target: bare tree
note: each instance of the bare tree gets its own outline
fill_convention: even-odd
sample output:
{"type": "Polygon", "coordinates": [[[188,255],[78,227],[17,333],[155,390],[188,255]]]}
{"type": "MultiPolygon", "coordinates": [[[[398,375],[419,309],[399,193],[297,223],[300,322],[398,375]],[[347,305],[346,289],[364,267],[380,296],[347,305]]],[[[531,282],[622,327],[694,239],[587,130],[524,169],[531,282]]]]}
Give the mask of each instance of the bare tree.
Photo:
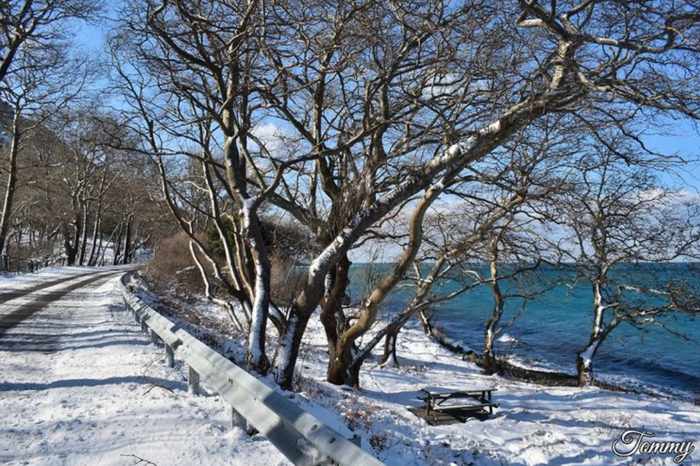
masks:
{"type": "MultiPolygon", "coordinates": [[[[310,192],[273,195],[270,200],[316,231],[324,251],[311,262],[304,287],[293,304],[278,366],[278,381],[289,387],[299,345],[307,321],[327,293],[326,276],[340,274],[346,252],[366,233],[416,194],[436,189],[453,174],[497,150],[519,131],[551,112],[572,112],[570,120],[622,125],[634,117],[636,108],[642,106],[696,117],[697,98],[687,86],[690,75],[677,80],[669,67],[643,72],[638,63],[659,63],[657,55],[686,68],[695,68],[696,42],[692,33],[684,37],[663,27],[655,31],[650,18],[690,31],[697,20],[690,5],[671,7],[659,4],[650,9],[627,9],[618,17],[604,13],[596,1],[578,5],[552,4],[552,12],[531,1],[490,8],[479,2],[469,2],[454,10],[441,2],[418,2],[409,6],[363,2],[341,6],[320,2],[309,8],[296,8],[295,3],[280,3],[277,10],[279,43],[262,44],[275,70],[264,95],[281,119],[291,124],[292,139],[319,157],[310,170],[304,172],[310,192]],[[467,47],[451,47],[459,37],[468,42],[467,47]],[[610,31],[621,31],[614,37],[602,37],[610,31]],[[285,40],[292,36],[304,38],[301,42],[285,40]],[[317,36],[318,27],[331,33],[317,36]]],[[[396,281],[389,276],[385,289],[362,304],[370,319],[359,319],[348,336],[350,341],[367,330],[377,305],[396,281]]]]}
{"type": "Polygon", "coordinates": [[[87,0],[26,1],[1,2],[0,7],[0,98],[0,127],[8,126],[11,135],[2,215],[0,219],[0,252],[4,249],[12,214],[17,182],[17,168],[18,158],[24,149],[26,139],[36,130],[40,130],[46,119],[79,93],[88,75],[84,60],[71,54],[69,44],[71,36],[68,24],[71,20],[89,18],[97,12],[96,2],[87,0]]]}
{"type": "MultiPolygon", "coordinates": [[[[131,2],[124,15],[125,29],[133,40],[130,57],[138,67],[117,72],[132,110],[130,117],[153,156],[187,156],[203,162],[211,175],[217,202],[224,200],[237,232],[243,259],[230,264],[242,278],[251,276],[240,288],[249,296],[255,317],[248,343],[249,360],[263,372],[265,368],[264,323],[270,314],[269,269],[257,211],[264,202],[290,215],[314,236],[317,251],[283,322],[275,375],[282,386],[291,388],[297,356],[306,325],[320,304],[331,354],[330,380],[345,383],[347,350],[374,322],[379,305],[408,269],[416,253],[410,247],[401,263],[362,304],[358,318],[339,332],[331,327],[344,319],[338,301],[346,284],[347,252],[412,201],[431,203],[457,177],[490,155],[505,153],[504,145],[547,116],[556,115],[559,127],[616,128],[631,139],[642,108],[649,114],[697,117],[697,12],[692,2],[635,4],[596,1],[539,3],[531,1],[492,3],[477,1],[455,3],[432,0],[407,3],[366,1],[250,2],[234,5],[222,1],[194,2],[144,0],[131,2]],[[263,123],[279,127],[281,146],[275,148],[257,134],[263,123]]],[[[415,210],[416,239],[420,239],[421,208],[415,210]]]]}
{"type": "MultiPolygon", "coordinates": [[[[700,240],[700,229],[697,223],[697,206],[684,205],[671,190],[657,183],[648,167],[619,159],[616,153],[595,146],[581,159],[579,176],[567,190],[552,198],[558,222],[569,232],[558,244],[569,260],[575,263],[579,277],[591,285],[592,297],[592,325],[588,344],[577,353],[576,363],[579,385],[589,385],[593,378],[593,363],[595,355],[608,336],[621,324],[626,323],[639,327],[659,323],[661,317],[673,312],[698,313],[697,301],[691,285],[682,278],[669,276],[660,272],[659,266],[676,260],[696,257],[700,240]]],[[[616,140],[613,145],[620,149],[623,144],[616,140]]]]}
{"type": "Polygon", "coordinates": [[[0,82],[4,82],[24,66],[15,63],[22,60],[21,55],[31,48],[37,61],[41,61],[54,52],[67,38],[68,24],[71,20],[80,19],[91,19],[97,11],[97,3],[93,0],[9,0],[0,4],[0,77],[0,82]]]}

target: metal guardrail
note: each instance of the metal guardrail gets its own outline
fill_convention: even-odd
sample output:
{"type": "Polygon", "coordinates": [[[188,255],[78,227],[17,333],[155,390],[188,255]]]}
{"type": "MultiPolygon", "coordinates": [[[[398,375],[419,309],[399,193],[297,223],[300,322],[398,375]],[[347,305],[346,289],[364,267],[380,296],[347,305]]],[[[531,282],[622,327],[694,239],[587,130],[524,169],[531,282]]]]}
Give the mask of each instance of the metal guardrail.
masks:
{"type": "Polygon", "coordinates": [[[289,399],[279,391],[267,385],[197,339],[150,307],[130,291],[124,282],[127,273],[121,280],[124,303],[153,341],[164,346],[168,365],[173,368],[176,354],[189,366],[188,383],[190,391],[195,394],[200,393],[200,380],[204,381],[209,388],[215,390],[231,407],[233,425],[244,428],[250,432],[253,428],[262,434],[286,457],[296,465],[383,466],[383,463],[355,444],[359,437],[348,439],[289,399]]]}

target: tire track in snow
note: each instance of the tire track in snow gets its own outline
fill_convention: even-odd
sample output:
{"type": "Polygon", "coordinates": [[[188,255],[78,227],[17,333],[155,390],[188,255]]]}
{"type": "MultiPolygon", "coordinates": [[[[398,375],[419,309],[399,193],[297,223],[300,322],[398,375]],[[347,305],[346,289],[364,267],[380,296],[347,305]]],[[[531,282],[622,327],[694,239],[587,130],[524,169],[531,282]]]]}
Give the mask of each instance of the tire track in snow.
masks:
{"type": "MultiPolygon", "coordinates": [[[[110,277],[119,272],[111,271],[106,273],[78,275],[78,277],[89,275],[89,278],[79,281],[61,289],[44,294],[27,303],[21,305],[9,313],[4,313],[0,314],[0,342],[7,331],[19,325],[37,313],[47,308],[52,303],[60,300],[73,291],[86,286],[99,280],[110,277]]],[[[72,278],[53,281],[30,289],[17,294],[11,292],[0,295],[0,299],[7,298],[1,303],[4,304],[11,300],[29,295],[43,289],[65,282],[72,282],[77,277],[70,277],[72,278]],[[8,299],[7,296],[13,296],[8,299]]]]}

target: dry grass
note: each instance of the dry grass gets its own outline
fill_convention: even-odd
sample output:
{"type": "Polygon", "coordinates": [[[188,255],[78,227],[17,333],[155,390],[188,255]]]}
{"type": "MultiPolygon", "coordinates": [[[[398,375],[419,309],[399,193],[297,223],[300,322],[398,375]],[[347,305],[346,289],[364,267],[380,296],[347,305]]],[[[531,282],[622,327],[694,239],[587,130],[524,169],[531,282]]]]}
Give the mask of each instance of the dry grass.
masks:
{"type": "Polygon", "coordinates": [[[155,254],[144,271],[150,283],[158,290],[172,290],[179,295],[189,295],[195,293],[202,292],[203,284],[199,272],[196,268],[189,250],[189,238],[184,232],[180,232],[159,242],[155,249],[155,254]]]}
{"type": "Polygon", "coordinates": [[[295,262],[294,258],[283,257],[278,254],[274,254],[271,258],[271,293],[273,301],[279,306],[283,307],[289,305],[298,293],[303,283],[304,275],[303,271],[294,266],[295,262]]]}

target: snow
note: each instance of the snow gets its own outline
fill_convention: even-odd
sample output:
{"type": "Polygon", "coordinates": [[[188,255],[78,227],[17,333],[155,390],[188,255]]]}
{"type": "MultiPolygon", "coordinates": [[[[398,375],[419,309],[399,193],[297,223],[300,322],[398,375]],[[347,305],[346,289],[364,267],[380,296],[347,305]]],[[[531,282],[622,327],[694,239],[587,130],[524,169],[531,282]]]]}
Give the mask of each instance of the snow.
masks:
{"type": "MultiPolygon", "coordinates": [[[[295,401],[338,431],[359,434],[363,445],[389,466],[462,465],[488,466],[503,465],[533,466],[546,464],[619,465],[640,462],[651,465],[672,464],[669,456],[614,457],[611,446],[626,429],[653,432],[657,439],[700,442],[700,408],[690,402],[603,390],[599,388],[548,387],[483,375],[477,367],[444,349],[425,336],[419,328],[406,328],[398,340],[399,367],[380,367],[371,359],[363,367],[360,392],[324,382],[327,359],[324,334],[316,316],[311,321],[298,360],[295,401]],[[462,424],[430,427],[406,408],[419,405],[418,390],[426,387],[452,389],[495,387],[494,400],[500,404],[494,415],[485,421],[472,420],[462,424]]],[[[162,351],[149,343],[122,309],[114,287],[117,279],[105,277],[62,298],[20,325],[0,335],[0,414],[0,463],[19,464],[120,465],[137,463],[137,458],[120,455],[136,455],[159,465],[192,464],[212,465],[223,464],[267,465],[286,464],[274,447],[260,436],[248,437],[238,428],[231,429],[230,412],[216,396],[192,396],[187,393],[183,368],[169,369],[162,364],[162,351]],[[47,338],[13,348],[26,351],[9,351],[12,343],[36,334],[47,338]]],[[[35,286],[39,282],[86,273],[88,269],[57,269],[1,281],[3,289],[35,286]]],[[[189,300],[182,307],[206,317],[226,322],[226,313],[203,299],[189,300]]],[[[242,335],[236,340],[230,336],[205,340],[227,346],[230,352],[242,358],[246,341],[242,335]]],[[[28,302],[24,296],[3,303],[2,315],[28,302]]],[[[683,464],[697,464],[697,450],[683,464]]],[[[60,290],[64,285],[56,285],[41,292],[60,290]]]]}
{"type": "Polygon", "coordinates": [[[583,363],[584,367],[588,368],[591,367],[592,361],[593,356],[599,344],[599,340],[595,340],[587,346],[584,351],[579,354],[580,357],[583,363]]]}
{"type": "MultiPolygon", "coordinates": [[[[446,465],[455,464],[494,465],[509,464],[522,465],[571,464],[602,465],[629,464],[630,458],[620,458],[612,455],[611,444],[629,427],[655,432],[659,438],[700,441],[700,408],[688,402],[607,391],[599,388],[547,387],[482,374],[472,363],[464,361],[427,338],[418,327],[402,331],[397,345],[401,368],[387,367],[381,368],[374,362],[366,363],[361,379],[362,392],[348,391],[324,382],[326,355],[320,350],[324,344],[323,330],[316,319],[309,323],[309,334],[302,349],[305,356],[298,369],[311,389],[304,389],[313,400],[336,410],[352,424],[357,424],[365,442],[382,446],[375,453],[388,465],[446,465]],[[426,387],[452,389],[495,387],[494,400],[500,404],[494,416],[483,422],[475,420],[447,426],[429,426],[406,409],[418,405],[418,389],[426,387]],[[358,416],[362,417],[360,422],[353,421],[358,416]]],[[[644,455],[647,464],[669,464],[669,457],[644,455]]]]}
{"type": "Polygon", "coordinates": [[[518,342],[517,338],[514,337],[509,334],[505,333],[497,337],[496,341],[504,343],[516,343],[518,342]]]}
{"type": "MultiPolygon", "coordinates": [[[[511,465],[579,464],[604,466],[630,463],[630,459],[612,455],[612,445],[626,429],[643,429],[657,434],[656,439],[700,441],[700,407],[684,401],[608,391],[599,388],[549,387],[483,375],[479,368],[443,348],[425,336],[420,328],[407,328],[401,333],[398,343],[400,367],[379,367],[375,359],[363,365],[360,391],[325,383],[327,359],[324,333],[317,317],[311,319],[300,351],[295,387],[299,392],[295,397],[296,401],[339,431],[341,425],[361,436],[363,446],[389,466],[466,465],[482,466],[511,465]],[[500,404],[493,417],[484,421],[472,420],[467,423],[443,426],[429,426],[406,408],[422,404],[417,398],[419,389],[426,387],[448,389],[495,387],[494,400],[500,404]]],[[[669,456],[643,456],[632,458],[651,465],[671,464],[669,456]]],[[[215,312],[209,303],[188,300],[182,308],[215,312]]],[[[244,339],[239,339],[236,354],[243,354],[244,339]]],[[[269,329],[270,342],[275,341],[275,331],[269,329]]],[[[694,464],[692,455],[684,464],[694,464]]],[[[227,346],[235,345],[235,340],[228,340],[227,346]]],[[[270,354],[275,351],[274,345],[269,345],[270,354]]],[[[223,311],[217,311],[224,320],[223,311]]]]}
{"type": "MultiPolygon", "coordinates": [[[[162,351],[150,343],[123,308],[116,286],[119,274],[100,277],[50,303],[22,323],[6,330],[0,328],[0,393],[0,465],[134,465],[142,458],[158,465],[276,465],[288,464],[271,444],[259,436],[249,437],[239,428],[231,428],[230,409],[216,396],[193,396],[187,393],[185,370],[181,365],[172,370],[164,365],[162,351]]],[[[110,269],[73,268],[54,268],[37,274],[3,279],[1,293],[12,290],[25,290],[63,278],[70,279],[69,285],[95,278],[81,275],[110,269]]],[[[1,299],[0,319],[6,320],[9,313],[36,308],[31,301],[40,294],[44,302],[57,297],[67,284],[57,284],[24,296],[1,299]]]]}

